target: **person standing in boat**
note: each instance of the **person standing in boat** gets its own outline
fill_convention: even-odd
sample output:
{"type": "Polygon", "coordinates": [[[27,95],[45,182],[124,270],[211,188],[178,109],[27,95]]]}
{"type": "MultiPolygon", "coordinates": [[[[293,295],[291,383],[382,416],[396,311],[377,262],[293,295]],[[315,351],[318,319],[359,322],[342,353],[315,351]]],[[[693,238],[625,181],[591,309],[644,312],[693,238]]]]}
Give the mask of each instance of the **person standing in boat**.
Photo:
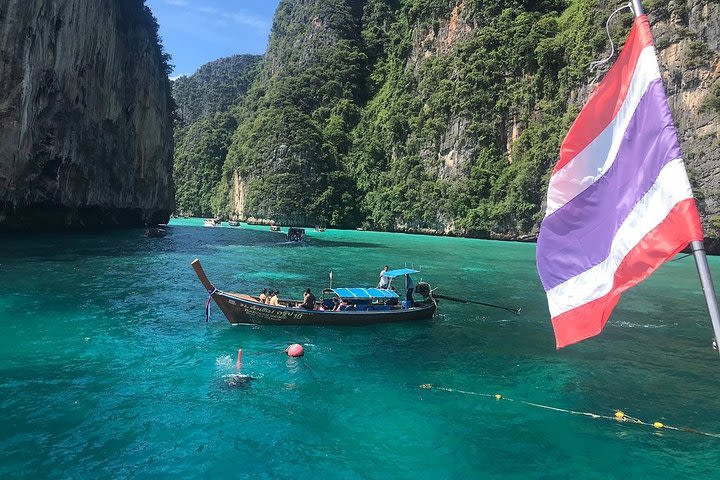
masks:
{"type": "Polygon", "coordinates": [[[411,307],[412,305],[414,300],[413,299],[414,283],[409,274],[405,274],[406,299],[409,303],[411,307]]]}
{"type": "Polygon", "coordinates": [[[312,293],[309,287],[304,293],[304,297],[303,302],[297,308],[303,308],[307,310],[314,310],[315,306],[316,298],[314,294],[312,293]]]}
{"type": "Polygon", "coordinates": [[[266,303],[267,297],[267,289],[265,288],[263,288],[258,298],[259,298],[260,303],[266,303]]]}
{"type": "Polygon", "coordinates": [[[378,288],[387,289],[389,286],[390,279],[388,278],[386,274],[389,268],[386,264],[383,270],[381,270],[380,275],[380,282],[379,280],[378,288]]]}

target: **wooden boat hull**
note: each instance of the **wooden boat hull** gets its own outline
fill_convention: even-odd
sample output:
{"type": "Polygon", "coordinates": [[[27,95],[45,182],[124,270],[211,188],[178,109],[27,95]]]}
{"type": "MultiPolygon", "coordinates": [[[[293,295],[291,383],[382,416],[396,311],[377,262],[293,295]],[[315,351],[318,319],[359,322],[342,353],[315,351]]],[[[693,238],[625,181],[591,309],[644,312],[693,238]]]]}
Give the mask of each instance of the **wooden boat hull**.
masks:
{"type": "Polygon", "coordinates": [[[248,300],[239,295],[220,291],[213,293],[212,298],[231,324],[289,325],[336,325],[355,326],[397,322],[406,322],[430,319],[434,315],[436,307],[434,303],[424,304],[419,304],[408,309],[368,311],[333,311],[311,310],[281,306],[275,307],[248,300]]]}

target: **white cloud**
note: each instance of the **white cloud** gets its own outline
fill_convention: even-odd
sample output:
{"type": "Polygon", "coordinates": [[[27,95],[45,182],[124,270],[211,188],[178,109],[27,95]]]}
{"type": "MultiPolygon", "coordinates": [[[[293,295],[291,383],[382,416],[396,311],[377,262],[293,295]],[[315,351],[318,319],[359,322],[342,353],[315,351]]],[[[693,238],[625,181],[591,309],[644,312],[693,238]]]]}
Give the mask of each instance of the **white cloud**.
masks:
{"type": "Polygon", "coordinates": [[[229,13],[227,14],[223,14],[223,18],[224,17],[235,22],[236,23],[245,25],[261,30],[267,30],[271,28],[271,23],[265,19],[260,18],[242,13],[229,13]]]}
{"type": "Polygon", "coordinates": [[[213,16],[219,14],[218,9],[211,7],[206,7],[200,6],[202,7],[192,7],[192,10],[204,14],[213,16]]]}
{"type": "Polygon", "coordinates": [[[189,0],[165,0],[165,3],[169,5],[182,8],[190,12],[202,15],[210,19],[220,23],[231,22],[236,24],[243,25],[259,30],[266,31],[270,30],[271,26],[271,21],[267,19],[252,15],[241,11],[235,12],[226,12],[214,7],[192,5],[189,0]]]}

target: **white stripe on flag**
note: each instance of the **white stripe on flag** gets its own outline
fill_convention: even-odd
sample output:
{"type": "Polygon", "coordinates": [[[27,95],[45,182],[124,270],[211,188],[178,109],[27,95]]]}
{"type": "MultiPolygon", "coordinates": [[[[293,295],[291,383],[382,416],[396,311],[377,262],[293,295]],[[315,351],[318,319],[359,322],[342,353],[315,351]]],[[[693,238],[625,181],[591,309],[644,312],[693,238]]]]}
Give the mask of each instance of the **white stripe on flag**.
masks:
{"type": "Polygon", "coordinates": [[[554,317],[597,299],[609,293],[613,285],[614,274],[623,259],[645,236],[662,222],[677,203],[693,196],[682,158],[676,159],[667,164],[660,172],[655,183],[630,213],[615,235],[608,257],[602,262],[549,290],[547,294],[550,313],[554,317]]]}
{"type": "Polygon", "coordinates": [[[640,102],[651,83],[660,78],[659,68],[653,46],[648,46],[643,49],[639,56],[626,98],[614,119],[608,125],[595,139],[574,158],[560,170],[551,177],[548,190],[546,216],[557,210],[588,188],[612,166],[627,128],[640,102]]]}

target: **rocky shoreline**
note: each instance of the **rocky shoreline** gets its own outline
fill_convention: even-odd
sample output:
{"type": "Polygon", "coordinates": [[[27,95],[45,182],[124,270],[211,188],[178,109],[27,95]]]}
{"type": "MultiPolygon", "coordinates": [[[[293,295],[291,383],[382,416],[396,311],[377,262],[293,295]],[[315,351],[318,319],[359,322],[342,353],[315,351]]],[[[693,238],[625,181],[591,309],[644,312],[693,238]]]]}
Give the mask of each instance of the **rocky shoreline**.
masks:
{"type": "MultiPolygon", "coordinates": [[[[537,234],[527,234],[515,235],[492,232],[481,234],[446,232],[428,228],[401,228],[390,231],[400,233],[439,236],[466,238],[470,238],[505,241],[528,243],[535,243],[537,240],[537,234]]],[[[709,255],[720,255],[720,238],[706,237],[704,241],[706,253],[709,255]]],[[[686,253],[692,253],[689,246],[681,252],[686,253]]]]}

